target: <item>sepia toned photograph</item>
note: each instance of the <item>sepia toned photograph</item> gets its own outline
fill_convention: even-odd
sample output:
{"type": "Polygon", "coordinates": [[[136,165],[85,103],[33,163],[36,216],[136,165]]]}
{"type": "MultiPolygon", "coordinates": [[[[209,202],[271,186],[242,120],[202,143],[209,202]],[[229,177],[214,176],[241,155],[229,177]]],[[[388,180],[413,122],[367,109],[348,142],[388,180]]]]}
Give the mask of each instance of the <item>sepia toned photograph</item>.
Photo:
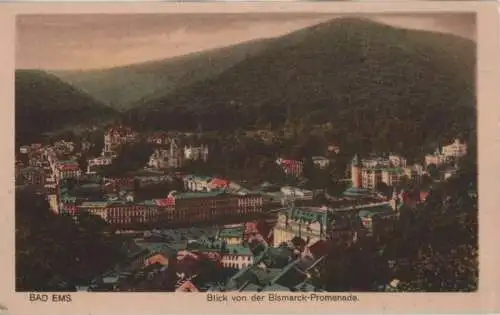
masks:
{"type": "Polygon", "coordinates": [[[476,59],[476,15],[472,13],[366,15],[309,13],[237,14],[132,14],[20,15],[16,16],[15,91],[15,291],[22,292],[204,292],[253,292],[292,292],[473,292],[478,290],[478,233],[476,59]]]}

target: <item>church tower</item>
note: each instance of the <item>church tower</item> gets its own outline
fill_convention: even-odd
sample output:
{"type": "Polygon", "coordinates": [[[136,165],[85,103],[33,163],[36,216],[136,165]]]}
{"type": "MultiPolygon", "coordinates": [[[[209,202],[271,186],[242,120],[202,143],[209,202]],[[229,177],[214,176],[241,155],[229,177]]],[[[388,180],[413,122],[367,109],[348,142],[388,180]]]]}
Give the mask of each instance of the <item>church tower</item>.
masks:
{"type": "Polygon", "coordinates": [[[399,205],[399,197],[397,193],[396,188],[393,189],[393,194],[390,202],[392,207],[394,211],[398,211],[399,205]]]}
{"type": "Polygon", "coordinates": [[[362,169],[360,161],[358,155],[356,154],[353,159],[351,163],[351,175],[352,187],[357,188],[362,188],[362,182],[361,173],[362,169]]]}

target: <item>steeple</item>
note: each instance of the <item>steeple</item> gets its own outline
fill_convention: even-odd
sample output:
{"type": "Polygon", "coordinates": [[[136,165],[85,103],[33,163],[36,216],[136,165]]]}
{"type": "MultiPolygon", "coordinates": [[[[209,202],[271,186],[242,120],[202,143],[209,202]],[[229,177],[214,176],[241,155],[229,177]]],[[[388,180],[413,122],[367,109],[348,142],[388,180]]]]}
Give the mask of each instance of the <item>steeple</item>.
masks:
{"type": "Polygon", "coordinates": [[[396,188],[394,186],[392,197],[390,202],[392,207],[394,211],[396,211],[398,210],[399,202],[399,196],[398,196],[396,188]]]}
{"type": "Polygon", "coordinates": [[[352,160],[351,165],[354,166],[360,166],[360,160],[357,154],[355,154],[352,160]]]}

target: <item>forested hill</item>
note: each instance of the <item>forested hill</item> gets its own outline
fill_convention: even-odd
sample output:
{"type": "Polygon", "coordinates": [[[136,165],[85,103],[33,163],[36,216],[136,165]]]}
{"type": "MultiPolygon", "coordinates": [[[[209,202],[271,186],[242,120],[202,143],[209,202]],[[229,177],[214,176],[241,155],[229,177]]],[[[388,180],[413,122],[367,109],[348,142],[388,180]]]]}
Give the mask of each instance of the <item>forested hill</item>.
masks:
{"type": "Polygon", "coordinates": [[[130,109],[142,101],[166,95],[177,89],[211,77],[219,74],[238,62],[263,50],[269,42],[268,40],[258,40],[235,45],[168,59],[106,69],[84,70],[54,71],[56,75],[65,81],[87,92],[101,102],[119,111],[130,109]]]}
{"type": "Polygon", "coordinates": [[[333,127],[331,131],[339,140],[365,149],[392,150],[430,145],[457,136],[468,137],[475,128],[475,80],[476,46],[472,41],[451,35],[397,28],[362,19],[347,18],[335,20],[298,31],[276,39],[261,52],[238,63],[215,77],[183,87],[168,95],[146,102],[126,113],[124,119],[139,127],[181,129],[192,129],[202,124],[204,129],[224,129],[229,131],[240,128],[269,126],[276,127],[288,123],[308,125],[330,122],[333,127]]]}
{"type": "Polygon", "coordinates": [[[15,76],[15,109],[16,139],[18,143],[23,143],[31,141],[38,141],[43,133],[58,130],[64,127],[96,122],[111,118],[117,113],[109,107],[102,104],[80,90],[62,81],[57,77],[40,70],[17,70],[15,76]]]}

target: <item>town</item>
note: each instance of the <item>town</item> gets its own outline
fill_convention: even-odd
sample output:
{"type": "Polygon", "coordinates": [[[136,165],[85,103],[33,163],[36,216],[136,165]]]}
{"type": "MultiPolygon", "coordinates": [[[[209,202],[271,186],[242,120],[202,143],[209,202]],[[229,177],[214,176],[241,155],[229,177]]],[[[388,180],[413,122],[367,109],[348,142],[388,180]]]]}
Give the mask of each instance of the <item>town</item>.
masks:
{"type": "MultiPolygon", "coordinates": [[[[75,225],[89,216],[107,227],[102,233],[112,234],[124,242],[125,257],[106,270],[76,283],[60,285],[76,291],[165,291],[169,292],[244,291],[274,291],[309,292],[329,290],[324,281],[332,257],[362,243],[385,240],[399,227],[410,225],[414,213],[421,211],[434,186],[452,180],[460,171],[460,161],[468,155],[468,144],[459,139],[451,139],[419,161],[390,152],[364,154],[354,153],[343,166],[341,157],[345,148],[331,143],[323,147],[324,155],[300,157],[271,154],[273,164],[260,173],[257,180],[210,171],[208,165],[218,148],[199,137],[194,141],[182,134],[169,132],[142,133],[117,124],[105,130],[101,148],[88,139],[76,142],[65,139],[53,139],[47,143],[33,143],[20,145],[16,156],[16,190],[43,198],[54,215],[71,218],[75,225]],[[130,168],[123,167],[127,160],[146,153],[140,165],[136,163],[130,168]]],[[[385,283],[373,282],[373,290],[397,290],[399,279],[385,283]]],[[[477,192],[469,191],[470,198],[477,198],[477,192]]],[[[268,141],[263,134],[259,141],[268,141]]]]}

